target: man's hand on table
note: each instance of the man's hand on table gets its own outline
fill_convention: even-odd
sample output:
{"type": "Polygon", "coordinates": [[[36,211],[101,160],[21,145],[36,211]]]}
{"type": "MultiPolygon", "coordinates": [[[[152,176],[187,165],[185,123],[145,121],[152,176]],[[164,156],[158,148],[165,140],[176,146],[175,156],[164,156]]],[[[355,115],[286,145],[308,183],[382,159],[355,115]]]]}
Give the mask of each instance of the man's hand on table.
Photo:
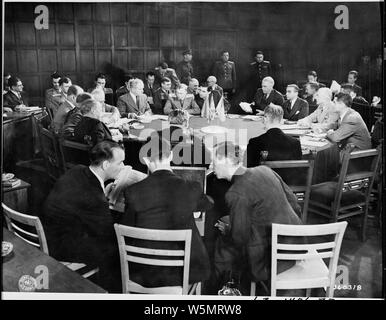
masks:
{"type": "Polygon", "coordinates": [[[239,102],[241,103],[239,104],[243,111],[245,111],[247,113],[253,113],[253,111],[250,103],[243,102],[239,102]]]}

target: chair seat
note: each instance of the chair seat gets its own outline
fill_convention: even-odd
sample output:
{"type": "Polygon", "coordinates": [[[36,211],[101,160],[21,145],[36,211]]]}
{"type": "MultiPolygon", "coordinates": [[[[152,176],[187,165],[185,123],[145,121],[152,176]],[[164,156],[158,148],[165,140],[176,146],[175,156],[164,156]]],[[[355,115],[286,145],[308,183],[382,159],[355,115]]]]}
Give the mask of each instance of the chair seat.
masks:
{"type": "Polygon", "coordinates": [[[329,281],[328,274],[329,276],[329,271],[324,261],[320,258],[316,258],[314,259],[310,259],[299,261],[291,268],[277,275],[276,289],[285,289],[289,288],[294,289],[300,289],[316,287],[323,287],[328,285],[329,281]]]}
{"type": "Polygon", "coordinates": [[[144,287],[141,285],[133,281],[129,280],[128,283],[128,291],[134,293],[156,294],[167,294],[178,295],[182,295],[182,286],[174,286],[156,287],[152,288],[144,287]]]}
{"type": "MultiPolygon", "coordinates": [[[[330,205],[334,201],[335,195],[337,191],[337,182],[325,182],[311,186],[310,201],[315,201],[326,205],[330,205]]],[[[348,190],[350,191],[342,192],[341,205],[342,206],[348,205],[365,201],[365,195],[361,192],[357,190],[348,190]]]]}

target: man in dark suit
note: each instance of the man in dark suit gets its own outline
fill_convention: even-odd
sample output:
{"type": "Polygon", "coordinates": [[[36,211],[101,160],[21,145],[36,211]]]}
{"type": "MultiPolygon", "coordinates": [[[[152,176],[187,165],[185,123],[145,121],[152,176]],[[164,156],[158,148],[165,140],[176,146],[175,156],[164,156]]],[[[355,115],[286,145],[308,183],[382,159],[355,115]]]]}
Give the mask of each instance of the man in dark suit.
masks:
{"type": "Polygon", "coordinates": [[[56,72],[51,75],[52,84],[52,88],[47,89],[45,93],[45,106],[46,108],[51,110],[53,115],[55,115],[61,103],[65,101],[64,97],[61,93],[61,89],[59,83],[61,76],[56,72]]]}
{"type": "Polygon", "coordinates": [[[123,95],[118,98],[117,107],[120,113],[121,117],[127,117],[129,114],[142,115],[146,113],[151,113],[151,110],[147,100],[147,96],[143,92],[144,88],[144,84],[142,80],[136,78],[129,80],[129,93],[123,95]]]}
{"type": "Polygon", "coordinates": [[[144,94],[148,97],[148,101],[151,108],[153,107],[154,103],[154,93],[160,86],[159,84],[155,82],[155,73],[151,71],[150,71],[146,73],[146,80],[144,84],[144,94]]]}
{"type": "Polygon", "coordinates": [[[267,130],[263,135],[250,139],[247,148],[246,153],[244,156],[244,163],[248,167],[254,167],[260,165],[260,161],[297,160],[301,159],[302,155],[301,145],[299,140],[293,137],[287,135],[279,128],[283,117],[283,109],[279,106],[267,106],[264,111],[264,123],[267,130]]]}
{"type": "Polygon", "coordinates": [[[231,99],[236,90],[236,69],[234,61],[229,61],[229,52],[224,50],[221,54],[221,60],[215,62],[213,70],[213,74],[217,79],[219,86],[223,88],[224,92],[226,92],[229,99],[231,99]]]}
{"type": "Polygon", "coordinates": [[[3,107],[8,109],[8,111],[18,111],[20,108],[28,106],[28,98],[27,94],[23,90],[23,86],[22,81],[18,78],[13,76],[8,79],[8,84],[10,88],[8,92],[3,95],[3,107]]]}
{"type": "Polygon", "coordinates": [[[284,111],[284,119],[291,121],[296,121],[305,117],[309,115],[309,107],[308,102],[298,97],[299,87],[295,84],[289,84],[286,89],[286,95],[287,99],[282,106],[284,111]]]}
{"type": "Polygon", "coordinates": [[[339,113],[338,126],[337,130],[330,129],[327,133],[327,139],[331,141],[339,144],[342,149],[349,143],[355,145],[354,150],[365,150],[371,148],[371,138],[367,127],[360,114],[351,108],[352,103],[352,99],[350,95],[346,93],[338,93],[335,97],[335,110],[339,113]]]}
{"type": "Polygon", "coordinates": [[[50,254],[57,260],[72,262],[81,262],[91,266],[98,266],[100,271],[99,277],[100,285],[109,291],[118,292],[120,287],[119,257],[113,225],[114,221],[109,210],[109,205],[104,192],[104,182],[116,178],[123,167],[125,152],[117,143],[104,141],[96,145],[90,152],[91,166],[78,165],[68,171],[57,181],[44,204],[44,210],[43,223],[45,228],[50,254]]]}
{"type": "Polygon", "coordinates": [[[170,98],[171,91],[170,93],[172,83],[170,79],[171,78],[165,77],[161,79],[161,87],[157,89],[154,93],[154,105],[152,109],[153,114],[164,114],[164,108],[166,103],[170,98]]]}
{"type": "MultiPolygon", "coordinates": [[[[184,180],[173,173],[170,167],[172,156],[170,145],[165,139],[160,139],[157,135],[149,142],[150,146],[144,158],[151,174],[143,180],[125,189],[125,213],[121,220],[122,224],[143,228],[169,230],[188,229],[192,230],[189,283],[201,282],[209,278],[210,268],[208,255],[194,220],[193,211],[205,211],[211,208],[211,204],[198,183],[184,180]]],[[[130,264],[130,279],[146,287],[167,286],[182,285],[182,268],[172,267],[158,267],[130,264]]],[[[174,249],[179,248],[178,244],[165,243],[161,248],[168,249],[174,249]]],[[[138,240],[134,245],[145,245],[142,241],[138,240]]]]}
{"type": "Polygon", "coordinates": [[[262,82],[262,87],[258,89],[255,95],[253,102],[249,104],[244,102],[240,103],[240,106],[244,112],[248,113],[257,114],[258,110],[262,111],[270,104],[282,106],[284,102],[284,99],[282,94],[273,88],[275,83],[274,79],[271,77],[265,77],[262,82]]]}
{"type": "Polygon", "coordinates": [[[354,70],[353,70],[348,73],[347,83],[352,85],[355,92],[358,96],[362,96],[362,88],[358,85],[356,83],[358,76],[358,72],[354,70]]]}
{"type": "Polygon", "coordinates": [[[262,81],[265,77],[272,76],[271,65],[270,61],[265,61],[264,59],[264,55],[262,51],[257,51],[255,55],[255,61],[250,64],[250,68],[252,83],[254,90],[256,90],[256,88],[261,88],[262,82],[262,81]]]}
{"type": "Polygon", "coordinates": [[[179,79],[181,83],[183,83],[187,85],[189,84],[189,80],[194,77],[194,70],[191,60],[192,62],[192,50],[188,49],[183,52],[183,60],[178,63],[176,68],[176,72],[179,79]]]}
{"type": "Polygon", "coordinates": [[[188,94],[192,94],[194,95],[194,99],[198,106],[199,106],[201,110],[204,103],[204,99],[200,96],[200,92],[199,83],[197,79],[196,78],[192,78],[189,82],[189,83],[187,91],[188,94]]]}
{"type": "Polygon", "coordinates": [[[309,106],[309,112],[310,114],[315,111],[318,105],[317,104],[315,97],[315,95],[319,88],[318,84],[315,82],[309,82],[305,84],[305,92],[304,99],[308,102],[309,106]]]}
{"type": "Polygon", "coordinates": [[[122,95],[129,93],[128,84],[131,79],[133,79],[133,76],[132,78],[131,74],[126,73],[124,76],[124,85],[117,89],[115,93],[117,99],[122,95]]]}
{"type": "MultiPolygon", "coordinates": [[[[219,179],[224,179],[231,181],[232,185],[226,193],[226,203],[230,211],[229,219],[222,218],[216,225],[224,236],[219,238],[215,255],[215,270],[218,277],[225,272],[232,271],[233,275],[250,273],[254,281],[268,280],[270,276],[270,257],[271,229],[272,223],[291,224],[302,224],[298,216],[300,209],[296,197],[291,190],[276,173],[266,166],[261,166],[247,169],[242,166],[242,155],[239,146],[229,142],[223,142],[215,147],[213,159],[214,172],[219,179]]],[[[294,264],[278,264],[278,273],[294,264]]]]}

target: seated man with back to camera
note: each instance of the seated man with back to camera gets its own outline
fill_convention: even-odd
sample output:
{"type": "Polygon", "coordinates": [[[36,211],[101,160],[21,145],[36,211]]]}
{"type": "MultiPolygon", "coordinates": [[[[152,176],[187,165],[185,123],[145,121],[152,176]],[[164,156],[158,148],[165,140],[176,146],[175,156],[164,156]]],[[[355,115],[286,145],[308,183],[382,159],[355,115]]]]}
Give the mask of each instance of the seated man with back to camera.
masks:
{"type": "Polygon", "coordinates": [[[129,85],[129,93],[123,95],[118,98],[117,107],[122,117],[127,117],[130,115],[135,115],[137,116],[145,114],[150,114],[152,113],[149,105],[147,101],[147,96],[143,93],[144,85],[143,81],[137,78],[129,80],[128,87],[129,85]]]}
{"type": "Polygon", "coordinates": [[[82,104],[81,111],[83,115],[82,119],[74,129],[74,140],[81,143],[93,146],[102,141],[109,140],[109,141],[122,139],[122,134],[116,134],[112,135],[112,133],[106,125],[106,124],[101,121],[102,115],[102,108],[101,104],[94,99],[88,99],[82,104]]]}
{"type": "Polygon", "coordinates": [[[337,127],[337,123],[339,116],[335,109],[334,103],[332,101],[332,91],[328,88],[320,88],[315,94],[314,96],[318,106],[316,110],[305,118],[298,120],[299,125],[307,127],[311,127],[315,132],[320,133],[325,132],[330,129],[333,129],[337,127]]]}
{"type": "MultiPolygon", "coordinates": [[[[141,155],[146,163],[151,174],[142,181],[128,187],[125,191],[125,212],[120,222],[122,224],[141,228],[169,230],[192,229],[192,235],[190,261],[189,284],[209,279],[210,269],[209,258],[204,244],[195,223],[193,212],[209,210],[212,205],[208,197],[203,193],[199,183],[185,180],[181,178],[172,171],[170,164],[173,156],[169,142],[154,134],[151,139],[141,151],[141,155]]],[[[146,266],[135,264],[130,264],[130,279],[145,287],[174,286],[182,284],[182,268],[172,267],[146,266]]],[[[163,249],[176,249],[181,247],[178,243],[165,242],[156,246],[163,249]]],[[[136,240],[135,244],[142,246],[147,245],[140,240],[136,240]]]]}
{"type": "Polygon", "coordinates": [[[192,115],[199,115],[201,111],[199,107],[195,101],[193,95],[187,93],[187,87],[185,84],[181,84],[177,87],[175,96],[171,97],[166,101],[164,109],[164,114],[168,115],[172,110],[182,110],[187,112],[192,115]]]}
{"type": "Polygon", "coordinates": [[[240,106],[244,112],[249,113],[255,114],[260,112],[264,110],[266,106],[271,105],[277,105],[282,106],[284,103],[284,99],[282,94],[273,88],[275,83],[274,79],[271,77],[265,77],[262,81],[262,86],[257,91],[255,95],[253,103],[240,102],[240,106]]]}
{"type": "Polygon", "coordinates": [[[259,165],[263,161],[292,160],[301,160],[302,154],[300,140],[285,134],[280,128],[283,117],[283,109],[279,106],[267,106],[264,111],[264,123],[266,131],[263,135],[250,139],[247,148],[246,153],[244,156],[244,163],[248,167],[254,167],[259,165]]]}
{"type": "MultiPolygon", "coordinates": [[[[239,146],[229,142],[223,142],[215,147],[213,158],[213,168],[216,175],[219,179],[226,179],[232,183],[225,196],[227,206],[230,211],[230,216],[221,218],[216,224],[223,236],[219,237],[216,246],[215,259],[214,263],[217,279],[231,271],[235,278],[247,273],[251,274],[253,281],[261,281],[270,279],[270,243],[272,223],[291,224],[302,224],[299,217],[300,209],[295,196],[291,190],[276,173],[266,166],[260,166],[248,169],[242,166],[242,155],[239,146]]],[[[278,273],[294,265],[288,263],[278,264],[278,273]]]]}
{"type": "Polygon", "coordinates": [[[46,232],[50,254],[55,258],[62,261],[84,263],[91,267],[99,267],[98,284],[110,292],[121,293],[121,287],[118,249],[113,226],[114,220],[109,209],[108,192],[104,185],[108,180],[119,179],[123,173],[127,184],[138,182],[142,177],[138,178],[137,172],[129,167],[124,166],[125,153],[122,147],[114,141],[104,141],[97,144],[90,152],[90,166],[77,165],[69,170],[57,180],[44,205],[43,224],[46,232]]]}

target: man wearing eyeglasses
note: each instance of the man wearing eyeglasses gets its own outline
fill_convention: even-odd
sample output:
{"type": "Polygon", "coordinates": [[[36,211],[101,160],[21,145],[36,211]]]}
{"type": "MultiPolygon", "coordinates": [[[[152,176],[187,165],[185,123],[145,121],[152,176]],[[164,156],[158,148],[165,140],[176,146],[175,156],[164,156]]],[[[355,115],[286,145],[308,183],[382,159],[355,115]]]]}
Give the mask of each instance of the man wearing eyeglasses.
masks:
{"type": "Polygon", "coordinates": [[[3,111],[8,112],[18,111],[24,107],[28,106],[28,99],[27,95],[23,90],[23,86],[22,81],[18,78],[13,76],[9,78],[8,83],[10,89],[7,93],[3,95],[3,107],[4,107],[3,111]]]}

